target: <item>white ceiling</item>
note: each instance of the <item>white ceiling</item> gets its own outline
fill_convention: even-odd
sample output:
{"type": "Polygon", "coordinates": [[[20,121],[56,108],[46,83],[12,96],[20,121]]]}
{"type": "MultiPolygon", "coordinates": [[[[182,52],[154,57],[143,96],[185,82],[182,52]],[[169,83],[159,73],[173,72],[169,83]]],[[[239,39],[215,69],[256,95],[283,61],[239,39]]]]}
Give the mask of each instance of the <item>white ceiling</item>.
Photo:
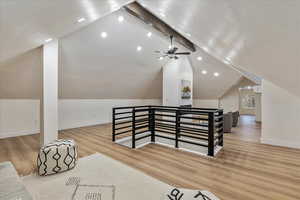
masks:
{"type": "Polygon", "coordinates": [[[132,0],[0,0],[0,62],[13,57],[17,55],[39,46],[44,43],[47,38],[58,38],[79,29],[112,12],[113,11],[118,9],[125,4],[132,0]],[[79,24],[77,20],[83,17],[87,20],[79,24]]]}
{"type": "MultiPolygon", "coordinates": [[[[201,56],[208,57],[198,64],[197,60],[192,61],[197,76],[194,80],[200,80],[198,92],[200,98],[209,98],[215,95],[213,87],[209,88],[211,92],[205,93],[203,86],[214,84],[219,88],[223,85],[225,89],[239,76],[231,70],[233,68],[257,78],[262,77],[295,94],[300,96],[300,86],[298,82],[300,71],[298,56],[300,49],[300,42],[298,38],[300,34],[299,17],[300,0],[274,0],[270,1],[266,0],[226,0],[222,1],[210,0],[191,0],[187,1],[169,0],[137,0],[144,6],[199,46],[204,52],[199,51],[195,54],[204,54],[201,56]],[[204,77],[197,72],[204,66],[210,66],[211,71],[221,71],[220,82],[206,80],[214,77],[204,77]],[[212,57],[224,62],[229,66],[228,70],[219,62],[212,57]],[[228,62],[224,59],[231,60],[228,62]]],[[[131,0],[54,0],[50,1],[44,0],[0,0],[0,61],[11,57],[43,44],[45,39],[49,38],[62,37],[74,32],[119,8],[131,0]],[[86,17],[86,21],[80,24],[75,22],[81,17],[86,17]]],[[[119,58],[134,56],[125,50],[119,58]]],[[[149,47],[160,47],[160,42],[149,44],[149,47]]],[[[127,29],[118,35],[125,35],[131,31],[127,29]]],[[[139,38],[135,36],[132,41],[139,38]]],[[[141,63],[137,58],[136,62],[141,63]]]]}
{"type": "Polygon", "coordinates": [[[124,11],[119,11],[109,15],[82,29],[61,39],[61,64],[62,68],[61,97],[66,98],[87,98],[91,99],[104,98],[160,98],[162,93],[162,78],[161,67],[165,64],[167,60],[158,60],[159,56],[154,53],[155,50],[162,50],[168,49],[169,42],[152,29],[124,11]],[[119,24],[118,17],[123,15],[124,21],[119,24]],[[106,32],[107,36],[104,40],[101,36],[101,32],[106,32]],[[151,38],[146,37],[149,31],[153,32],[151,38]],[[140,52],[136,51],[138,46],[143,47],[140,52]]]}
{"type": "Polygon", "coordinates": [[[211,55],[221,60],[228,59],[235,66],[270,81],[294,94],[300,96],[300,86],[299,82],[300,70],[299,51],[300,53],[300,16],[299,12],[300,8],[300,0],[224,0],[220,1],[212,0],[190,0],[186,1],[170,0],[137,0],[158,16],[162,13],[166,16],[161,18],[183,33],[190,33],[192,41],[211,55]]]}
{"type": "MultiPolygon", "coordinates": [[[[62,55],[62,80],[61,97],[68,98],[161,98],[162,92],[162,75],[161,71],[162,67],[169,59],[158,60],[158,55],[153,52],[156,50],[167,50],[169,45],[169,39],[164,37],[150,26],[143,23],[123,10],[121,10],[103,18],[92,24],[80,30],[61,39],[62,55]],[[107,32],[108,35],[106,39],[101,38],[101,32],[107,32]],[[117,19],[122,15],[126,19],[120,24],[117,19]],[[141,52],[136,51],[137,45],[143,48],[141,52]],[[152,32],[152,37],[148,39],[147,35],[148,31],[152,32]]],[[[240,79],[241,75],[200,50],[190,56],[190,60],[195,71],[194,80],[195,98],[214,99],[220,96],[228,89],[240,79]],[[207,75],[200,74],[202,69],[209,71],[207,75]],[[217,77],[213,76],[213,72],[219,72],[221,76],[217,77]],[[202,61],[197,60],[198,55],[203,57],[202,61]]],[[[179,51],[187,50],[179,46],[179,51]]]]}
{"type": "Polygon", "coordinates": [[[230,68],[218,60],[210,56],[198,48],[196,52],[190,56],[190,60],[192,64],[194,73],[194,97],[198,99],[215,99],[220,97],[229,89],[239,81],[242,75],[237,71],[230,68]],[[215,72],[220,73],[219,77],[215,77],[214,74],[215,72]],[[202,59],[200,62],[197,58],[201,55],[202,59]],[[204,69],[208,74],[201,74],[204,69]]]}

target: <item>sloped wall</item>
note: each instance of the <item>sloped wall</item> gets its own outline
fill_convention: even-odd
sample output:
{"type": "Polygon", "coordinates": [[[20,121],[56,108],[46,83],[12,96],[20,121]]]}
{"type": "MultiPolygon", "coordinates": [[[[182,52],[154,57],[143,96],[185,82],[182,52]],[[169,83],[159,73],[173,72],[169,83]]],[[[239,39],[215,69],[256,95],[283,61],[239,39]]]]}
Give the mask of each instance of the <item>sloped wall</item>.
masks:
{"type": "Polygon", "coordinates": [[[241,111],[241,114],[255,114],[255,112],[254,110],[250,112],[246,110],[240,109],[240,93],[239,89],[240,87],[251,86],[255,85],[255,83],[245,78],[242,78],[242,79],[230,89],[219,99],[220,103],[220,108],[224,109],[224,112],[233,112],[239,110],[241,111]]]}
{"type": "Polygon", "coordinates": [[[296,96],[268,81],[264,80],[263,79],[262,86],[262,131],[261,142],[264,143],[274,145],[285,146],[289,147],[300,148],[300,132],[299,128],[300,120],[299,116],[300,110],[300,97],[296,96]]]}

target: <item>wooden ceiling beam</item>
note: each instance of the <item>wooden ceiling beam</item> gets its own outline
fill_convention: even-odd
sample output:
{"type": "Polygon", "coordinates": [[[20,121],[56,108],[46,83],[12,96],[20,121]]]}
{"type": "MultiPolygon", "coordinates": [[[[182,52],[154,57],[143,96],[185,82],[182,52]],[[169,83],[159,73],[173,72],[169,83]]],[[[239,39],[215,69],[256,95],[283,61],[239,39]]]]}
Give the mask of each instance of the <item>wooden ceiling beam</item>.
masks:
{"type": "Polygon", "coordinates": [[[141,20],[145,23],[150,25],[165,36],[169,37],[173,35],[175,41],[179,43],[191,51],[194,52],[196,51],[195,45],[189,40],[182,35],[174,29],[164,22],[141,5],[137,2],[133,2],[129,4],[128,4],[124,7],[127,12],[141,20]]]}

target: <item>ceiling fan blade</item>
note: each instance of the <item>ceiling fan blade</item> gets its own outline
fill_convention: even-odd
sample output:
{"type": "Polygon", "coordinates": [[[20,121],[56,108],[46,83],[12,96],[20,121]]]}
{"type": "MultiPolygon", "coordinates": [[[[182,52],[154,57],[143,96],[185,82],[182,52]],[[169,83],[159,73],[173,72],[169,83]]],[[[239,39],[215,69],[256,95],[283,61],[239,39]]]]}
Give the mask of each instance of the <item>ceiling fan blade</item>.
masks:
{"type": "Polygon", "coordinates": [[[175,53],[175,55],[190,55],[192,53],[188,52],[177,52],[179,53],[175,53]]]}
{"type": "Polygon", "coordinates": [[[179,49],[176,47],[174,47],[167,52],[169,54],[175,54],[175,52],[179,49]]]}

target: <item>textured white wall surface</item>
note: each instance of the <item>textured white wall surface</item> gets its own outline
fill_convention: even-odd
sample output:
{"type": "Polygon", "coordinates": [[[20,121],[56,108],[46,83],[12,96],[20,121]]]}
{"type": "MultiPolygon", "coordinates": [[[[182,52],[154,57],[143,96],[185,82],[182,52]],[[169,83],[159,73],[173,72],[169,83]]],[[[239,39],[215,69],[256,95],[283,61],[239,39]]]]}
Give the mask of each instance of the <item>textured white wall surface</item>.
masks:
{"type": "MultiPolygon", "coordinates": [[[[86,126],[107,123],[111,122],[112,118],[111,114],[112,110],[112,107],[121,106],[146,105],[160,105],[162,104],[160,99],[88,99],[84,100],[80,99],[60,99],[58,102],[58,124],[59,130],[86,126]]],[[[33,134],[39,132],[39,126],[40,104],[39,100],[25,99],[0,99],[0,138],[12,137],[16,136],[33,134]]]]}
{"type": "Polygon", "coordinates": [[[203,99],[194,99],[193,102],[193,107],[204,108],[219,108],[219,100],[217,99],[207,99],[209,100],[203,99]]]}
{"type": "Polygon", "coordinates": [[[58,136],[58,71],[59,65],[58,61],[59,51],[59,47],[58,40],[55,40],[49,43],[48,43],[43,46],[43,58],[42,81],[42,94],[40,108],[40,118],[41,140],[41,144],[47,144],[52,141],[56,140],[58,136]]]}
{"type": "MultiPolygon", "coordinates": [[[[163,68],[163,105],[168,106],[169,106],[192,105],[193,101],[193,92],[192,93],[191,99],[187,100],[188,99],[181,99],[181,82],[182,80],[186,80],[191,82],[191,87],[193,87],[193,70],[191,65],[187,57],[182,56],[180,59],[176,60],[170,60],[163,68]]],[[[193,88],[191,88],[192,90],[193,91],[193,88]]]]}
{"type": "Polygon", "coordinates": [[[289,147],[300,148],[300,131],[299,129],[300,119],[299,115],[300,111],[300,98],[277,86],[270,82],[263,80],[262,89],[262,134],[261,139],[262,143],[274,145],[285,146],[289,147]]]}

